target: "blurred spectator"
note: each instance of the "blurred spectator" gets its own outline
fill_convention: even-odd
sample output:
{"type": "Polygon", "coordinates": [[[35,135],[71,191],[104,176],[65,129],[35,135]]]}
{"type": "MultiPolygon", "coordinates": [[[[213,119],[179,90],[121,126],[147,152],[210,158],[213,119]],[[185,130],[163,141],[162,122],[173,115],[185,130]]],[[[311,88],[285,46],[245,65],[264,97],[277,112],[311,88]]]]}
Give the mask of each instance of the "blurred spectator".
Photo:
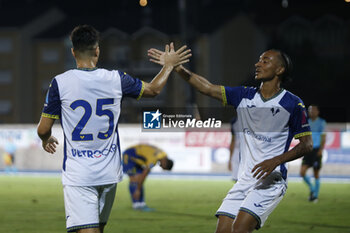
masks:
{"type": "Polygon", "coordinates": [[[310,105],[308,109],[309,117],[309,122],[312,133],[313,145],[313,149],[310,153],[306,154],[303,158],[301,167],[300,174],[305,182],[309,186],[310,192],[309,201],[317,202],[320,188],[320,179],[319,175],[322,164],[322,155],[325,144],[326,138],[325,129],[326,125],[326,121],[319,116],[320,113],[318,105],[310,105]],[[311,182],[311,179],[306,173],[310,167],[314,167],[313,168],[315,180],[314,186],[311,182]]]}
{"type": "Polygon", "coordinates": [[[15,154],[17,149],[15,143],[14,143],[12,138],[10,138],[7,143],[4,149],[5,149],[5,152],[3,156],[5,167],[5,172],[8,173],[12,172],[16,172],[17,170],[14,164],[15,162],[15,154]]]}

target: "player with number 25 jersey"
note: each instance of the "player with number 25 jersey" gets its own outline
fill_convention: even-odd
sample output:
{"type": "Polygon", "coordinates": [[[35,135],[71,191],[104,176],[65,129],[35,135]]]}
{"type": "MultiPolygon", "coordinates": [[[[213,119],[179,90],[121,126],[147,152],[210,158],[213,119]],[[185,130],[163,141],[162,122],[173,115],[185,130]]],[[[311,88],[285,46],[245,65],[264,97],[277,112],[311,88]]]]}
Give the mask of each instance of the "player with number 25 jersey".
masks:
{"type": "Polygon", "coordinates": [[[120,115],[122,97],[129,97],[137,98],[146,97],[154,97],[160,93],[174,67],[187,62],[191,52],[184,46],[175,52],[173,44],[166,46],[166,62],[162,63],[163,67],[157,75],[148,83],[132,77],[123,72],[116,70],[110,71],[96,67],[100,53],[99,42],[99,32],[90,25],[80,25],[73,29],[70,37],[73,45],[72,52],[78,67],[58,75],[51,82],[37,131],[42,143],[43,149],[50,153],[55,153],[58,140],[50,133],[55,120],[60,118],[64,136],[63,148],[64,152],[62,175],[63,190],[66,218],[66,227],[68,232],[86,233],[91,232],[102,233],[107,222],[114,202],[117,184],[122,178],[122,170],[118,132],[117,128],[120,115]]]}
{"type": "Polygon", "coordinates": [[[121,107],[121,101],[124,96],[139,98],[142,96],[143,84],[139,79],[135,79],[124,73],[119,71],[111,71],[96,68],[94,69],[78,69],[70,70],[55,77],[51,83],[42,115],[56,119],[60,118],[64,134],[64,154],[62,180],[63,185],[78,185],[86,186],[107,184],[120,182],[122,176],[122,170],[120,162],[120,152],[117,125],[121,107]]]}

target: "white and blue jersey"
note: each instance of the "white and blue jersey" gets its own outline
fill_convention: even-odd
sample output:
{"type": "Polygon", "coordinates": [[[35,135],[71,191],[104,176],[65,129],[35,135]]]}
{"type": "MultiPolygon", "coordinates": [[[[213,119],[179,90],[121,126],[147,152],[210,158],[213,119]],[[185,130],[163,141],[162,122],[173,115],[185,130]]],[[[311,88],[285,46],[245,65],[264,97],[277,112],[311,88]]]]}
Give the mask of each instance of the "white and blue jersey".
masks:
{"type": "Polygon", "coordinates": [[[312,119],[309,119],[309,124],[312,132],[313,148],[319,148],[321,144],[321,135],[325,134],[326,121],[322,118],[318,117],[313,121],[312,119]]]}
{"type": "Polygon", "coordinates": [[[43,110],[42,116],[55,119],[61,119],[61,123],[64,135],[64,153],[62,177],[62,181],[63,185],[83,186],[89,186],[109,184],[119,182],[122,178],[122,171],[118,133],[117,127],[121,109],[121,101],[123,97],[127,97],[140,98],[143,93],[144,83],[138,79],[133,78],[125,73],[115,70],[96,69],[74,69],[56,76],[51,82],[43,110]]]}
{"type": "MultiPolygon", "coordinates": [[[[304,105],[300,98],[283,89],[270,99],[264,99],[260,93],[258,88],[246,87],[226,87],[222,86],[222,91],[223,103],[236,107],[238,119],[237,123],[240,139],[240,150],[241,156],[239,181],[254,184],[256,180],[251,172],[255,165],[267,159],[270,159],[282,154],[288,150],[292,139],[311,134],[304,105]]],[[[275,169],[281,173],[283,178],[287,179],[287,168],[284,163],[275,169]]]]}

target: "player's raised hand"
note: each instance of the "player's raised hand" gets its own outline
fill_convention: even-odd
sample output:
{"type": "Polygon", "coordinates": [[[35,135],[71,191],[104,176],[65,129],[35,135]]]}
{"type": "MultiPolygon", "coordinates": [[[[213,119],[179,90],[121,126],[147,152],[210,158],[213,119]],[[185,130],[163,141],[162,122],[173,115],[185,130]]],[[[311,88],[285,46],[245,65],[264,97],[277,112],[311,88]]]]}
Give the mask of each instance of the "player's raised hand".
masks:
{"type": "Polygon", "coordinates": [[[56,152],[56,145],[58,145],[58,141],[54,136],[50,136],[47,140],[42,142],[42,146],[45,151],[47,151],[47,152],[52,154],[56,152]]]}
{"type": "Polygon", "coordinates": [[[171,45],[166,45],[165,50],[166,51],[161,51],[157,49],[153,48],[149,49],[148,52],[148,56],[150,57],[150,61],[160,65],[165,66],[166,65],[175,67],[185,63],[189,62],[189,57],[193,56],[192,55],[190,49],[185,49],[188,47],[185,45],[181,47],[181,48],[176,51],[175,51],[173,42],[169,44],[171,45]]]}
{"type": "Polygon", "coordinates": [[[150,61],[160,65],[164,65],[164,58],[165,52],[154,48],[152,48],[148,50],[148,56],[150,57],[150,61]]]}

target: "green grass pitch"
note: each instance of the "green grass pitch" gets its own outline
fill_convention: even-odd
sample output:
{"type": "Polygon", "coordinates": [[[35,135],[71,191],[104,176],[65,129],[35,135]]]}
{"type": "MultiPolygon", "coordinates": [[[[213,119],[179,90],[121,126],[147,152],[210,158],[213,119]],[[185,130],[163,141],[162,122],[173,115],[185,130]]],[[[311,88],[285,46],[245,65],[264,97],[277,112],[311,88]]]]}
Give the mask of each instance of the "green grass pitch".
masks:
{"type": "MultiPolygon", "coordinates": [[[[127,179],[119,184],[115,203],[108,223],[105,229],[105,233],[192,233],[213,233],[216,225],[216,219],[213,215],[232,184],[230,181],[218,180],[188,180],[156,179],[146,180],[146,201],[149,206],[157,210],[148,214],[131,210],[131,204],[128,192],[127,179]]],[[[12,233],[52,233],[65,232],[65,219],[61,179],[57,177],[46,178],[35,177],[0,176],[0,210],[1,232],[12,233]]],[[[264,227],[257,232],[264,233],[339,233],[350,232],[350,184],[342,184],[322,183],[319,203],[315,204],[307,202],[308,192],[306,186],[301,183],[290,183],[286,195],[275,211],[271,214],[264,227]]]]}

